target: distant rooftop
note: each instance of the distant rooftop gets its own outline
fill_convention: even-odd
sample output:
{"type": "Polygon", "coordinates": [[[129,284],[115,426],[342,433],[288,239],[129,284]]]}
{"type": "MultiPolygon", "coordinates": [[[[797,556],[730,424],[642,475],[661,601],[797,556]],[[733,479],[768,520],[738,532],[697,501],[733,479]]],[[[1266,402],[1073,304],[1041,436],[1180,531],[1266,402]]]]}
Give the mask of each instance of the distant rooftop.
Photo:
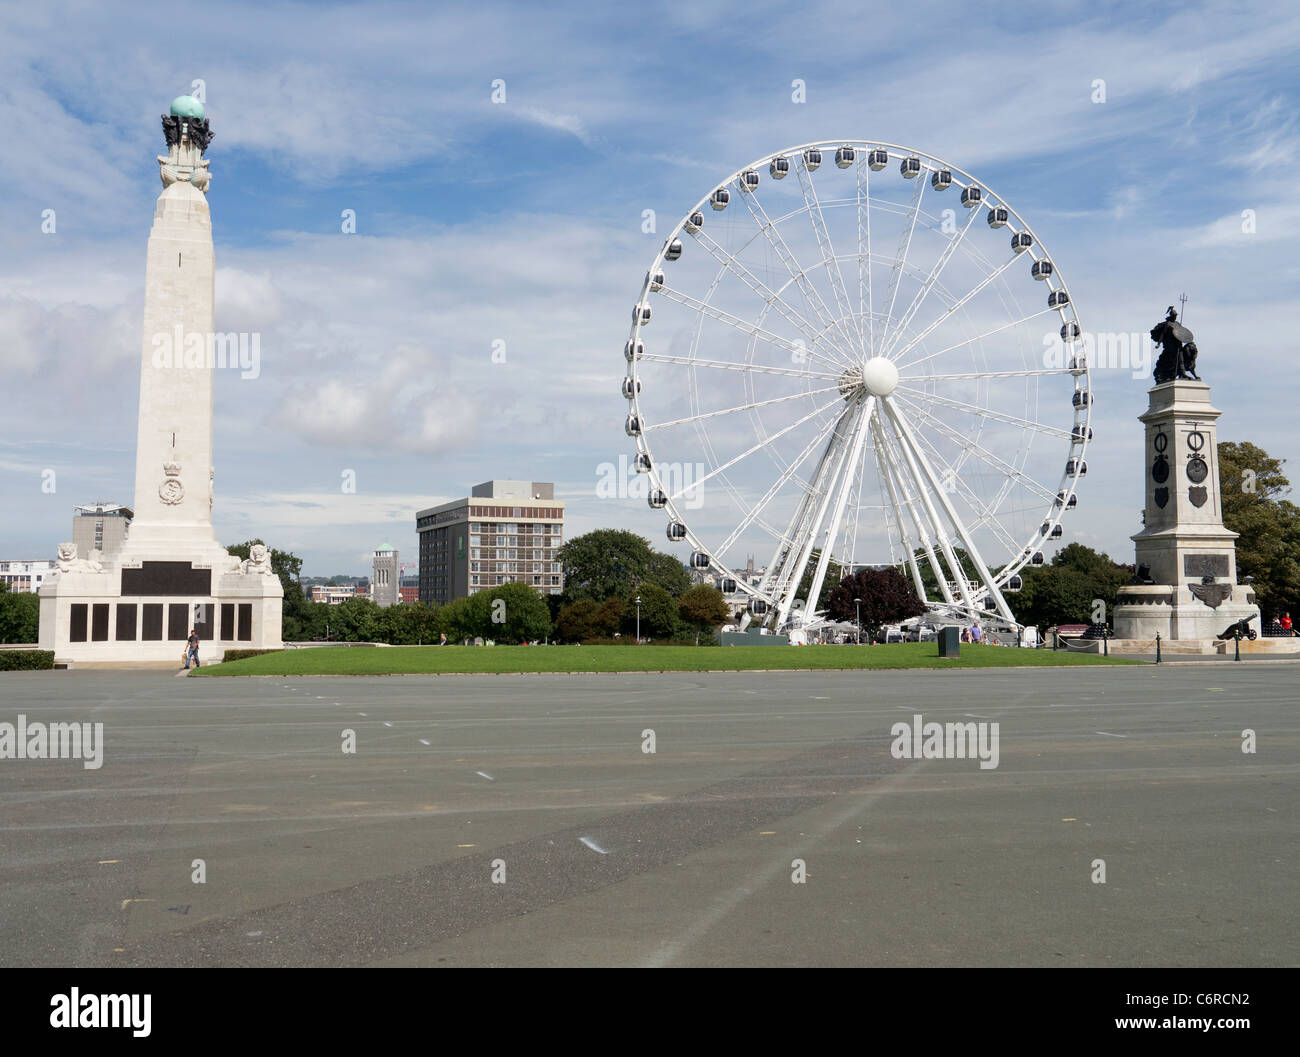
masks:
{"type": "Polygon", "coordinates": [[[124,517],[130,519],[134,516],[131,509],[119,504],[104,502],[95,503],[78,506],[75,508],[77,516],[105,516],[124,517]]]}
{"type": "Polygon", "coordinates": [[[554,500],[554,484],[550,482],[537,482],[502,480],[492,480],[473,486],[471,493],[472,498],[511,499],[531,499],[554,500]]]}

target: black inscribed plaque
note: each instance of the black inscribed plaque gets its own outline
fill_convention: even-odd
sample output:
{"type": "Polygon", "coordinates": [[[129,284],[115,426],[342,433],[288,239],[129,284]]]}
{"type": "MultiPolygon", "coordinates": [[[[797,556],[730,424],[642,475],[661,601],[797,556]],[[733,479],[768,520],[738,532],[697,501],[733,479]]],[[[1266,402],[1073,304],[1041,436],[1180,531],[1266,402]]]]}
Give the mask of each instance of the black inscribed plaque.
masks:
{"type": "Polygon", "coordinates": [[[122,596],[153,595],[171,596],[182,595],[202,596],[211,594],[212,569],[196,569],[188,562],[145,561],[139,569],[122,569],[122,596]]]}
{"type": "Polygon", "coordinates": [[[87,604],[71,604],[70,609],[70,615],[69,638],[71,642],[87,642],[87,631],[88,609],[87,604]]]}
{"type": "Polygon", "coordinates": [[[91,636],[92,641],[107,641],[109,637],[109,617],[110,606],[106,603],[92,605],[92,613],[91,636]]]}
{"type": "Polygon", "coordinates": [[[235,605],[224,602],[221,606],[221,620],[220,641],[233,641],[235,637],[235,605]]]}
{"type": "Polygon", "coordinates": [[[209,602],[197,607],[198,611],[195,620],[195,626],[199,639],[203,641],[211,641],[216,637],[214,624],[215,606],[209,602]]]}
{"type": "Polygon", "coordinates": [[[161,641],[163,637],[163,603],[147,603],[143,605],[142,632],[142,641],[161,641]]]}
{"type": "Polygon", "coordinates": [[[118,604],[116,608],[116,641],[136,641],[138,606],[133,604],[118,604]]]}
{"type": "Polygon", "coordinates": [[[252,642],[252,604],[238,604],[238,641],[247,642],[252,642]]]}
{"type": "Polygon", "coordinates": [[[190,607],[186,604],[173,603],[168,605],[168,640],[178,640],[183,641],[188,640],[190,607]]]}
{"type": "Polygon", "coordinates": [[[1228,555],[1184,554],[1184,576],[1204,576],[1227,577],[1229,570],[1228,555]]]}

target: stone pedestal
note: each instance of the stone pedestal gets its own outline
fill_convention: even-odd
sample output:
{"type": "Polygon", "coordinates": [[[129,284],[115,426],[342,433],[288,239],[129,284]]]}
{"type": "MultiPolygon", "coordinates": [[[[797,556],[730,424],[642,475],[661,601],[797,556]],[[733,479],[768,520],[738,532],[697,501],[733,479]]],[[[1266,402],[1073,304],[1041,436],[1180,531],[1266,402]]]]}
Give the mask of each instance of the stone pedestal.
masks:
{"type": "Polygon", "coordinates": [[[214,259],[211,219],[206,195],[211,175],[203,155],[211,136],[200,102],[181,96],[163,121],[170,153],[158,157],[163,185],[148,243],[138,426],[134,516],[123,545],[107,560],[98,550],[83,556],[71,542],[59,545],[58,571],[40,590],[40,648],[55,651],[57,661],[177,661],[192,628],[200,635],[200,661],[219,659],[226,648],[279,648],[283,590],[262,547],[246,563],[226,553],[213,533],[214,475],[213,467],[214,259]]]}
{"type": "Polygon", "coordinates": [[[1144,455],[1146,487],[1145,525],[1134,537],[1138,569],[1146,565],[1151,583],[1120,588],[1113,618],[1116,638],[1140,640],[1153,639],[1157,633],[1166,641],[1194,640],[1210,644],[1236,622],[1248,618],[1257,632],[1261,630],[1254,591],[1236,581],[1235,534],[1223,526],[1217,453],[1217,420],[1221,413],[1210,404],[1210,386],[1196,380],[1177,380],[1152,387],[1148,411],[1139,417],[1146,427],[1144,455]]]}

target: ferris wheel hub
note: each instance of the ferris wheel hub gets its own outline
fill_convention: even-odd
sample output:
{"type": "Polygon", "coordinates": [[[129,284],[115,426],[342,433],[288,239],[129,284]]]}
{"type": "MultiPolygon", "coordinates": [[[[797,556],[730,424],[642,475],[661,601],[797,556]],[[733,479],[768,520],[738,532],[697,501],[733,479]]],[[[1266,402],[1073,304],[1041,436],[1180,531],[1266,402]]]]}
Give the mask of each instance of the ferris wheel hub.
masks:
{"type": "Polygon", "coordinates": [[[868,392],[879,397],[887,396],[895,390],[899,382],[899,373],[895,364],[885,357],[875,357],[866,361],[861,370],[861,382],[868,392]]]}

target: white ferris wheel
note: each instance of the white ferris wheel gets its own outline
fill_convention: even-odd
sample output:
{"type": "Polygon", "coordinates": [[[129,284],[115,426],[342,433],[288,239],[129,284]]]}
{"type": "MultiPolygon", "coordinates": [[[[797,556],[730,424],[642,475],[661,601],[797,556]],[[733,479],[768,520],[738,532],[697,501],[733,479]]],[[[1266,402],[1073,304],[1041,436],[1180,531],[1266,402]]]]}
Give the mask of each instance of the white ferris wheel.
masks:
{"type": "Polygon", "coordinates": [[[649,506],[666,512],[668,540],[690,548],[690,565],[746,599],[746,618],[779,629],[806,627],[820,620],[814,609],[832,562],[843,571],[890,564],[905,572],[930,608],[952,617],[979,615],[1016,623],[1005,596],[1020,589],[1019,569],[1044,562],[1044,548],[1063,536],[1061,517],[1076,505],[1077,480],[1085,474],[1093,398],[1075,305],[1046,249],[1008,202],[963,171],[920,151],[881,142],[831,141],[801,145],[755,161],[716,185],[671,231],[644,279],[626,346],[626,433],[636,441],[636,470],[646,475],[649,506]],[[753,577],[736,576],[752,554],[759,569],[753,577]]]}

